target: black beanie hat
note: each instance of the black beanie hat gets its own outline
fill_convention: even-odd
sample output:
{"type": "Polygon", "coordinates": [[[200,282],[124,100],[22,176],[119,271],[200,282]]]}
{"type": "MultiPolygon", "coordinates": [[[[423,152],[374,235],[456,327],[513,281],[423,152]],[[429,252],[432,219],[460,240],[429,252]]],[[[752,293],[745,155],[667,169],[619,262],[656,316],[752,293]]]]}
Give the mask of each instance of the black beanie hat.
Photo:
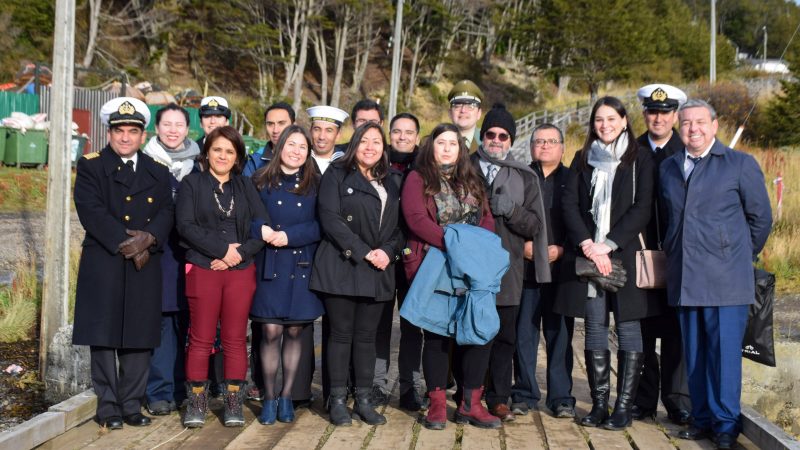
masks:
{"type": "Polygon", "coordinates": [[[480,136],[482,141],[487,130],[494,127],[498,127],[507,131],[510,136],[511,144],[513,145],[516,133],[516,125],[514,119],[503,103],[495,103],[490,111],[486,115],[482,124],[480,132],[480,136]]]}

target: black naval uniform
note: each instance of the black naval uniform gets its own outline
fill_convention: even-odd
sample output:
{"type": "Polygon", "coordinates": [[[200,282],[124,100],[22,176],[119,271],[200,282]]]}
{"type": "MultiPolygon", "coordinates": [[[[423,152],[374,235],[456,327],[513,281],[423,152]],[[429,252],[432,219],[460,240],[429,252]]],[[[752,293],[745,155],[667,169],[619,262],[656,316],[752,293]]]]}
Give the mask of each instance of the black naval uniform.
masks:
{"type": "Polygon", "coordinates": [[[91,345],[91,372],[94,389],[97,396],[97,418],[100,424],[113,417],[124,417],[139,413],[145,393],[151,349],[157,347],[160,339],[162,283],[160,247],[167,239],[174,222],[174,210],[168,169],[140,151],[134,170],[126,165],[109,145],[100,152],[87,154],[78,161],[74,197],[77,213],[86,232],[82,247],[77,285],[73,337],[73,345],[91,345]],[[150,259],[139,272],[135,269],[133,260],[126,260],[118,250],[119,244],[129,238],[125,229],[147,231],[155,237],[157,243],[150,248],[150,259]],[[117,371],[116,358],[120,363],[117,371]]]}
{"type": "MultiPolygon", "coordinates": [[[[656,289],[647,291],[652,301],[661,303],[664,314],[646,318],[641,320],[644,357],[644,367],[637,394],[635,404],[641,411],[647,414],[654,413],[657,407],[660,384],[661,399],[671,419],[677,419],[681,413],[691,411],[687,376],[680,329],[676,309],[668,306],[666,289],[656,289]],[[661,338],[661,352],[660,361],[655,349],[657,338],[661,338]]],[[[659,206],[658,197],[656,193],[651,220],[646,229],[646,243],[648,249],[658,249],[666,230],[666,215],[663,210],[658,210],[659,206]]],[[[657,169],[661,162],[675,153],[683,152],[685,146],[674,129],[671,137],[663,148],[652,149],[647,132],[638,138],[640,148],[653,151],[654,161],[657,169]]],[[[656,186],[658,186],[658,170],[656,170],[656,186]]]]}

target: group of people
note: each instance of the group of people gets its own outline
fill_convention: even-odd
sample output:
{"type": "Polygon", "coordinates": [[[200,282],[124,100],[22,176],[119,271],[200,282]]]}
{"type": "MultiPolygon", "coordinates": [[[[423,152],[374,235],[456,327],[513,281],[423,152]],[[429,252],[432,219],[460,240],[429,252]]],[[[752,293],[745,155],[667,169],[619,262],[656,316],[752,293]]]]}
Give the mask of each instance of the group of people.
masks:
{"type": "Polygon", "coordinates": [[[401,311],[398,363],[400,408],[426,412],[423,425],[433,430],[446,428],[446,391],[454,386],[455,421],[491,429],[537,408],[542,395],[535,376],[540,332],[545,339],[547,394],[544,404],[556,418],[576,419],[572,386],[574,318],[584,318],[586,367],[593,409],[579,420],[581,425],[618,430],[656,414],[659,395],[671,420],[684,426],[682,439],[712,438],[719,448],[730,448],[740,431],[741,340],[754,294],[752,262],[763,246],[771,228],[771,212],[761,171],[752,157],[726,147],[716,139],[717,121],[713,107],[665,84],[647,85],[638,92],[647,131],[636,139],[626,107],[615,97],[599,98],[592,110],[584,143],[568,167],[563,164],[564,135],[555,124],[538,124],[530,140],[531,164],[518,161],[509,153],[517,135],[515,120],[502,104],[495,104],[481,120],[484,95],[474,83],[463,79],[448,94],[451,123],[438,124],[420,143],[420,121],[410,112],[391,117],[386,137],[382,107],[369,99],[357,102],[351,113],[327,105],[308,108],[309,129],[295,123],[296,113],[287,103],[271,104],[264,117],[269,143],[249,156],[239,133],[228,124],[231,112],[224,97],[204,97],[199,111],[205,135],[196,142],[188,139],[189,113],[173,103],[155,113],[156,137],[145,139],[151,112],[141,101],[123,96],[107,103],[100,112],[108,128],[108,146],[79,160],[74,195],[77,212],[86,231],[79,272],[73,343],[91,346],[92,381],[98,398],[97,422],[112,429],[151,424],[141,405],[153,415],[167,415],[185,405],[184,426],[203,426],[212,394],[223,396],[225,426],[242,426],[244,399],[262,400],[260,423],[293,422],[296,408],[310,404],[314,357],[314,322],[322,317],[322,394],[332,424],[346,427],[356,418],[373,425],[387,422],[377,409],[389,401],[390,338],[395,306],[401,311]],[[637,285],[637,251],[664,248],[668,259],[666,288],[647,289],[637,285]],[[610,409],[610,312],[618,338],[616,400],[610,409]],[[350,143],[335,145],[348,117],[354,130],[350,143]],[[433,294],[443,283],[453,288],[451,303],[433,294]],[[418,318],[444,310],[441,328],[418,318]],[[248,381],[247,330],[252,334],[248,381]],[[353,396],[352,416],[346,399],[353,396]]]}

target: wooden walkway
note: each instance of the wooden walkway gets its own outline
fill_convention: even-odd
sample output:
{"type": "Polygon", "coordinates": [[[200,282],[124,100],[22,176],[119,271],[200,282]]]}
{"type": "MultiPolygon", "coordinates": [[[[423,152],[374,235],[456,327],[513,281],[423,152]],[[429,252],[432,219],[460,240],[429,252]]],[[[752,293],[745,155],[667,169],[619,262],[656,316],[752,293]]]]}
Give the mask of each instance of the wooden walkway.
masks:
{"type": "MultiPolygon", "coordinates": [[[[355,420],[352,427],[337,428],[330,425],[318,399],[310,409],[298,409],[296,422],[289,424],[261,425],[255,419],[260,410],[260,402],[246,402],[246,424],[244,428],[226,428],[221,424],[222,404],[218,399],[211,402],[212,413],[203,428],[191,430],[182,428],[179,413],[155,418],[152,426],[142,428],[126,427],[122,430],[109,432],[90,421],[40,446],[45,449],[80,449],[85,448],[108,449],[296,449],[300,450],[321,449],[329,450],[374,449],[417,449],[421,450],[460,449],[490,450],[497,449],[634,449],[638,450],[697,449],[714,449],[710,441],[685,441],[675,437],[680,427],[665,420],[666,414],[661,410],[656,421],[636,422],[623,433],[582,427],[573,420],[555,418],[544,410],[523,416],[497,430],[486,430],[450,422],[444,431],[430,431],[420,425],[420,415],[405,412],[397,408],[397,385],[395,381],[391,402],[383,411],[389,424],[381,426],[369,426],[355,420]]],[[[583,333],[579,322],[575,335],[574,395],[577,399],[576,409],[580,418],[587,413],[591,404],[583,354],[583,333]]],[[[393,332],[393,350],[392,361],[396,361],[398,331],[396,321],[393,332]]],[[[740,449],[758,449],[742,435],[739,439],[740,449]]],[[[541,388],[545,389],[544,372],[541,364],[536,374],[541,388]]],[[[448,404],[448,416],[452,419],[456,404],[448,404]]],[[[315,384],[316,393],[319,397],[318,372],[315,384]]],[[[396,365],[392,365],[391,375],[396,378],[396,365]]],[[[539,362],[545,360],[541,344],[539,362]]]]}

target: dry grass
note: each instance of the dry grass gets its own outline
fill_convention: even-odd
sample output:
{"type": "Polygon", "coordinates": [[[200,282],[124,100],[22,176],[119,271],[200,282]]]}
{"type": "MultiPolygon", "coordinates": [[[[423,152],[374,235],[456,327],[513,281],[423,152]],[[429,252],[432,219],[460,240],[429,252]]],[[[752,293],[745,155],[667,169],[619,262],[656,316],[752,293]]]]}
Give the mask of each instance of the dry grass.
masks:
{"type": "Polygon", "coordinates": [[[41,285],[37,278],[37,269],[34,256],[32,255],[24,261],[20,261],[14,271],[16,276],[12,286],[0,289],[0,342],[14,342],[30,338],[36,322],[39,305],[41,301],[41,285]]]}

